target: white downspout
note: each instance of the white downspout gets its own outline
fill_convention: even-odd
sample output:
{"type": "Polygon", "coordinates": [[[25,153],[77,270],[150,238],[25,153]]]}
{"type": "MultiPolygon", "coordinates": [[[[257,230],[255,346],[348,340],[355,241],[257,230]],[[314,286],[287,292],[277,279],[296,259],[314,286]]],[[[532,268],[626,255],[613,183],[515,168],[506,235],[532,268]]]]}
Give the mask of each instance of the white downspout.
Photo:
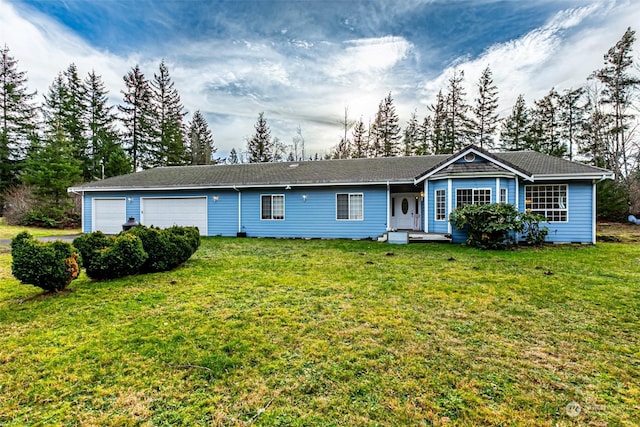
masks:
{"type": "Polygon", "coordinates": [[[386,221],[387,225],[386,230],[389,231],[391,230],[390,225],[391,216],[390,215],[390,205],[391,201],[390,184],[388,180],[386,184],[387,188],[387,217],[386,221]]]}
{"type": "Polygon", "coordinates": [[[596,244],[596,221],[597,209],[596,202],[597,204],[596,185],[596,181],[593,181],[592,186],[592,244],[596,244]]]}
{"type": "Polygon", "coordinates": [[[242,206],[241,201],[242,203],[241,191],[236,188],[236,186],[233,186],[233,188],[238,194],[238,233],[242,232],[242,213],[241,208],[242,206]]]}
{"type": "Polygon", "coordinates": [[[428,233],[429,231],[429,218],[428,211],[429,213],[428,197],[429,193],[428,192],[428,180],[424,180],[424,185],[423,192],[424,194],[423,201],[424,199],[422,216],[424,217],[424,229],[423,231],[428,233]]]}
{"type": "Polygon", "coordinates": [[[448,188],[447,190],[448,196],[447,217],[447,221],[448,233],[451,234],[452,232],[452,228],[451,223],[449,220],[449,215],[452,211],[452,182],[451,178],[448,178],[447,183],[448,188]]]}

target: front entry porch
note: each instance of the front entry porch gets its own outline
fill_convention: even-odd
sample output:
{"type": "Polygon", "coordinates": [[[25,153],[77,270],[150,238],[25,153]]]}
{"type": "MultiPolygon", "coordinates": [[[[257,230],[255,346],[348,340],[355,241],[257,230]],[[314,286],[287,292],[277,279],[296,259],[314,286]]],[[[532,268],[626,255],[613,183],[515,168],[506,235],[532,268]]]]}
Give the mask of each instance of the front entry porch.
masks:
{"type": "Polygon", "coordinates": [[[390,198],[390,213],[389,230],[422,231],[422,199],[420,193],[412,192],[405,192],[401,193],[391,193],[390,198]]]}

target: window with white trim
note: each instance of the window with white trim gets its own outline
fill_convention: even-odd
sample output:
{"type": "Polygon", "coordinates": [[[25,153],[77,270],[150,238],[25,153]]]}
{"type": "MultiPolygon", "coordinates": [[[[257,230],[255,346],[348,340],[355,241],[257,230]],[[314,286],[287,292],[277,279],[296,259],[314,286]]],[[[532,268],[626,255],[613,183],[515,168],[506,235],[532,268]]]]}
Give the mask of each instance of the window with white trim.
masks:
{"type": "Polygon", "coordinates": [[[336,193],[336,220],[363,220],[363,193],[336,193]]]}
{"type": "Polygon", "coordinates": [[[261,195],[261,220],[284,220],[284,195],[280,194],[275,194],[273,195],[261,195]]]}
{"type": "Polygon", "coordinates": [[[567,184],[559,184],[557,185],[531,185],[525,186],[525,208],[533,213],[545,216],[549,222],[566,222],[568,217],[567,198],[567,184]]]}
{"type": "Polygon", "coordinates": [[[508,192],[507,188],[500,188],[500,203],[504,204],[508,203],[508,192]]]}
{"type": "Polygon", "coordinates": [[[445,190],[441,189],[435,191],[435,221],[444,221],[446,218],[446,211],[445,190]]]}
{"type": "Polygon", "coordinates": [[[473,204],[478,205],[491,203],[491,189],[456,189],[456,208],[462,207],[466,205],[473,204]]]}

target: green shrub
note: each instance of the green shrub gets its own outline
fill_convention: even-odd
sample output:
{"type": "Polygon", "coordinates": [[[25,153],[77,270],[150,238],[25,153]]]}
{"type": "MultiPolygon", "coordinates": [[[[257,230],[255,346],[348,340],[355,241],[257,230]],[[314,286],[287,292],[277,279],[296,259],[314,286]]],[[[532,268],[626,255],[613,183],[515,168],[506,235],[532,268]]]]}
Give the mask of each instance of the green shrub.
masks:
{"type": "Polygon", "coordinates": [[[139,238],[132,235],[121,234],[117,236],[107,236],[98,231],[80,236],[74,240],[74,244],[78,246],[88,276],[94,279],[111,279],[139,273],[142,266],[148,257],[139,238]]]}
{"type": "Polygon", "coordinates": [[[546,220],[543,216],[520,212],[511,204],[499,204],[467,205],[456,209],[450,216],[450,221],[458,230],[466,230],[468,235],[467,244],[474,247],[485,249],[504,249],[516,243],[516,233],[525,232],[525,239],[529,244],[542,244],[547,234],[547,227],[540,227],[539,223],[546,220]]]}
{"type": "Polygon", "coordinates": [[[176,226],[165,229],[161,229],[153,227],[137,226],[123,233],[136,235],[141,239],[145,250],[149,256],[142,268],[142,272],[157,272],[170,270],[178,266],[190,258],[199,246],[200,240],[198,229],[194,227],[184,227],[176,226]]]}
{"type": "Polygon", "coordinates": [[[58,241],[44,243],[34,240],[27,232],[19,233],[11,242],[12,258],[12,273],[21,283],[35,285],[48,292],[59,291],[67,287],[71,281],[79,276],[80,265],[76,249],[69,243],[58,241]]]}

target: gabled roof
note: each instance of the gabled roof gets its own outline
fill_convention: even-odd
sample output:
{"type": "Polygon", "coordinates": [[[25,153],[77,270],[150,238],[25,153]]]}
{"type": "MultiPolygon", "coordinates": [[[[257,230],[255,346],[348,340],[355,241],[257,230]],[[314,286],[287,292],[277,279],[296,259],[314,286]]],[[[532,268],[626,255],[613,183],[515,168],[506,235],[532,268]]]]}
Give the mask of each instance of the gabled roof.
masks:
{"type": "Polygon", "coordinates": [[[440,177],[479,173],[478,167],[486,174],[496,173],[517,175],[529,180],[548,179],[604,179],[613,176],[610,171],[529,151],[521,152],[489,153],[477,147],[470,146],[453,155],[443,155],[293,162],[226,165],[161,167],[83,184],[68,191],[95,191],[165,189],[234,188],[281,186],[312,186],[317,185],[382,184],[417,183],[436,174],[440,177]],[[470,151],[487,159],[489,163],[482,165],[467,163],[455,164],[470,151]]]}

